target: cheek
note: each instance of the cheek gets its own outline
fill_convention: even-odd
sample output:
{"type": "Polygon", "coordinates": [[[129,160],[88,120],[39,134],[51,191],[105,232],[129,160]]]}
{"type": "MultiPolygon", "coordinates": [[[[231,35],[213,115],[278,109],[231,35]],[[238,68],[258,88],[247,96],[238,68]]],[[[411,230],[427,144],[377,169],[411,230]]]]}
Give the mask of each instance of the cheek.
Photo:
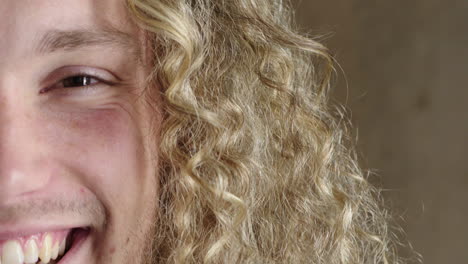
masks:
{"type": "Polygon", "coordinates": [[[129,199],[123,199],[123,193],[137,197],[142,191],[141,189],[145,180],[144,169],[144,150],[137,122],[127,112],[120,109],[101,109],[96,110],[62,114],[49,117],[46,136],[43,137],[50,149],[52,155],[57,162],[68,171],[72,171],[71,175],[78,181],[96,195],[106,207],[114,207],[117,203],[119,208],[130,208],[133,202],[129,199]]]}
{"type": "Polygon", "coordinates": [[[102,204],[106,210],[106,225],[97,227],[95,240],[93,246],[95,251],[93,255],[105,258],[111,257],[119,259],[125,251],[113,253],[111,248],[126,248],[131,251],[136,251],[143,247],[147,235],[151,230],[151,220],[155,218],[154,211],[148,209],[156,206],[157,181],[154,172],[147,160],[145,154],[148,150],[144,147],[147,143],[142,140],[137,117],[131,115],[122,108],[96,110],[57,115],[46,117],[49,121],[42,139],[50,148],[54,162],[71,176],[65,180],[78,182],[77,186],[83,186],[88,192],[92,192],[102,204]]]}

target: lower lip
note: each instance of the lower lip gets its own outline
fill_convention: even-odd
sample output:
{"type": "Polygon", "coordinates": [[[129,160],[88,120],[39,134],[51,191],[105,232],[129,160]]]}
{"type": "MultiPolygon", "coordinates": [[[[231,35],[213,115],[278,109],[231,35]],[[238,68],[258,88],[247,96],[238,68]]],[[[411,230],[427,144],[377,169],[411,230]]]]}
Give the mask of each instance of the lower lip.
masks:
{"type": "Polygon", "coordinates": [[[87,229],[78,229],[74,235],[75,236],[72,243],[73,243],[71,247],[68,251],[64,256],[57,264],[65,264],[68,262],[75,256],[89,236],[90,231],[87,229]]]}

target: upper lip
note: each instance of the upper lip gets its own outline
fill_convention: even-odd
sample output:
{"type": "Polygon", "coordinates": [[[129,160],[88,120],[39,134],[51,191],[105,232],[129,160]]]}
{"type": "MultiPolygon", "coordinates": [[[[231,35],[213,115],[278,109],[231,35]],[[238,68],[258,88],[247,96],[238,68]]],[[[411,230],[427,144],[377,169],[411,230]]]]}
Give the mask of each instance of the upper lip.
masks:
{"type": "Polygon", "coordinates": [[[32,226],[24,227],[26,226],[18,227],[20,226],[6,228],[1,225],[0,226],[0,241],[3,241],[17,238],[22,237],[32,236],[33,235],[42,233],[58,231],[67,230],[71,230],[77,228],[82,228],[79,226],[32,226]]]}
{"type": "MultiPolygon", "coordinates": [[[[16,214],[8,218],[0,218],[0,241],[2,241],[22,237],[26,237],[38,234],[49,232],[69,230],[84,227],[91,225],[85,219],[81,219],[72,213],[72,214],[66,212],[62,215],[48,214],[45,211],[43,215],[36,212],[32,212],[31,214],[25,213],[16,214]]],[[[3,209],[0,205],[0,211],[3,209]]]]}

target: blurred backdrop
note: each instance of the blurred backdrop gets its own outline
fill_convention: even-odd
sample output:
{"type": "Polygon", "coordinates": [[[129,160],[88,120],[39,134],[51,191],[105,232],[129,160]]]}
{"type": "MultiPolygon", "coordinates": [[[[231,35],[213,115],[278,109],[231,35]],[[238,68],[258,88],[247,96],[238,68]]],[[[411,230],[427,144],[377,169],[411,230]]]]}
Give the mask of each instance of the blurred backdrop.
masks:
{"type": "Polygon", "coordinates": [[[423,255],[425,264],[468,264],[468,50],[468,0],[396,0],[392,1],[376,0],[298,0],[293,2],[300,28],[311,35],[334,32],[323,41],[334,53],[345,74],[340,73],[333,89],[335,99],[345,104],[350,111],[359,140],[359,151],[364,158],[362,167],[370,169],[378,175],[377,181],[384,187],[386,198],[404,219],[403,225],[414,248],[423,255]],[[349,87],[347,91],[345,77],[349,87]]]}

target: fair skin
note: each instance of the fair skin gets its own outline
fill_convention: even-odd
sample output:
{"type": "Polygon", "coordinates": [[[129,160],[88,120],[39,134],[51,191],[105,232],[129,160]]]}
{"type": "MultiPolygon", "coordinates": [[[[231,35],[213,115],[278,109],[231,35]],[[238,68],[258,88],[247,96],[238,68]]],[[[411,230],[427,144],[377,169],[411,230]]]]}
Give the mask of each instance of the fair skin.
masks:
{"type": "Polygon", "coordinates": [[[57,249],[62,241],[75,234],[69,243],[60,264],[144,263],[143,252],[149,245],[157,205],[157,162],[155,144],[145,132],[161,118],[156,114],[149,116],[138,97],[147,69],[144,58],[135,58],[142,53],[137,47],[142,47],[140,34],[127,15],[123,1],[107,0],[52,0],[48,1],[6,0],[0,6],[0,264],[9,264],[22,259],[15,250],[21,248],[23,255],[23,263],[27,263],[26,250],[33,251],[30,240],[36,243],[39,257],[49,258],[55,254],[42,251],[52,240],[49,251],[57,249]]]}

